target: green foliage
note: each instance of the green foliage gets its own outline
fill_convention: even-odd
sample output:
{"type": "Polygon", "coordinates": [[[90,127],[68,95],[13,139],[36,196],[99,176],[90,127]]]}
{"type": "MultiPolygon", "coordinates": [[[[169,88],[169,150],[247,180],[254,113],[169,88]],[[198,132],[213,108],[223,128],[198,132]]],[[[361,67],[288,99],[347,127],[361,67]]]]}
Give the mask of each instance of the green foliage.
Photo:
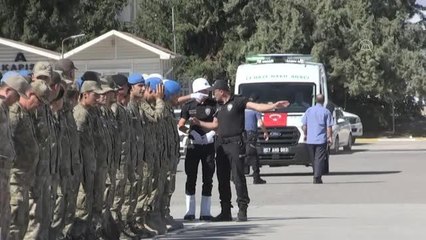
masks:
{"type": "Polygon", "coordinates": [[[60,51],[62,39],[75,34],[86,33],[85,39],[79,39],[73,42],[69,41],[67,44],[74,45],[93,38],[113,29],[120,29],[121,26],[116,18],[117,14],[127,2],[126,0],[89,0],[74,1],[58,0],[54,1],[38,0],[21,1],[7,0],[1,0],[0,21],[2,24],[0,27],[0,36],[24,42],[45,48],[60,51]]]}

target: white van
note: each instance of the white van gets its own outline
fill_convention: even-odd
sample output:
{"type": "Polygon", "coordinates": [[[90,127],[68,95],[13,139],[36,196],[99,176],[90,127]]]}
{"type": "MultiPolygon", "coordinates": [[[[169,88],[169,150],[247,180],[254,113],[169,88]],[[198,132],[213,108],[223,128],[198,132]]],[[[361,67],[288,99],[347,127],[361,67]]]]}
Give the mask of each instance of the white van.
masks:
{"type": "Polygon", "coordinates": [[[328,102],[328,97],[326,75],[323,64],[313,62],[311,56],[307,55],[291,54],[259,54],[245,59],[247,63],[239,66],[237,70],[235,88],[235,93],[249,97],[254,94],[258,96],[259,102],[265,103],[274,102],[280,100],[288,100],[291,105],[287,108],[270,113],[264,113],[263,118],[265,125],[268,129],[270,136],[269,141],[265,141],[260,131],[257,148],[258,153],[261,165],[277,166],[300,165],[312,165],[310,161],[304,140],[304,136],[301,119],[305,111],[315,103],[315,96],[322,93],[325,97],[325,107],[328,102]]]}

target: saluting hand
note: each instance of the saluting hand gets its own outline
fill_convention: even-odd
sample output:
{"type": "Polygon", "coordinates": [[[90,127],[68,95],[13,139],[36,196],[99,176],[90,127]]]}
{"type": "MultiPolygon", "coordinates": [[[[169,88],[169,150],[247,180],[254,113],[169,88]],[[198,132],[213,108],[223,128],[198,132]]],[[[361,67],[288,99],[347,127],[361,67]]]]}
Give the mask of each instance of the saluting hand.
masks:
{"type": "Polygon", "coordinates": [[[289,106],[290,105],[289,101],[285,100],[281,101],[279,101],[275,103],[274,102],[275,108],[285,108],[289,106]]]}
{"type": "Polygon", "coordinates": [[[163,99],[164,97],[164,85],[160,83],[160,84],[157,85],[156,89],[156,93],[155,95],[156,99],[163,99]]]}

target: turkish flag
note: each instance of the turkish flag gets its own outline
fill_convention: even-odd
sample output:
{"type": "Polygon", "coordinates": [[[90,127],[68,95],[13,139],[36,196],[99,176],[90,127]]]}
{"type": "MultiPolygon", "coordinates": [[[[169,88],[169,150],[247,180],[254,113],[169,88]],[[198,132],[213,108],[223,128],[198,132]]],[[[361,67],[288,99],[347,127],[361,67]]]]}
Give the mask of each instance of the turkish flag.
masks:
{"type": "Polygon", "coordinates": [[[264,119],[263,119],[265,127],[283,127],[287,126],[287,118],[288,114],[286,113],[265,113],[264,115],[264,119]]]}

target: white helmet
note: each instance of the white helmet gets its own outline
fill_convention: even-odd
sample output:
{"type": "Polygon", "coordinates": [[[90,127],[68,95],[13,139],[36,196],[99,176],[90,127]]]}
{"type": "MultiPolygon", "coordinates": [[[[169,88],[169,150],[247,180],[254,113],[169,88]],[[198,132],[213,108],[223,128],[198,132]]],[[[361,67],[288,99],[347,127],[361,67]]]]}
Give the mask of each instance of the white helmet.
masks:
{"type": "Polygon", "coordinates": [[[192,88],[193,92],[198,92],[204,90],[210,90],[211,88],[211,86],[207,80],[203,78],[198,78],[194,80],[192,84],[192,88]]]}

